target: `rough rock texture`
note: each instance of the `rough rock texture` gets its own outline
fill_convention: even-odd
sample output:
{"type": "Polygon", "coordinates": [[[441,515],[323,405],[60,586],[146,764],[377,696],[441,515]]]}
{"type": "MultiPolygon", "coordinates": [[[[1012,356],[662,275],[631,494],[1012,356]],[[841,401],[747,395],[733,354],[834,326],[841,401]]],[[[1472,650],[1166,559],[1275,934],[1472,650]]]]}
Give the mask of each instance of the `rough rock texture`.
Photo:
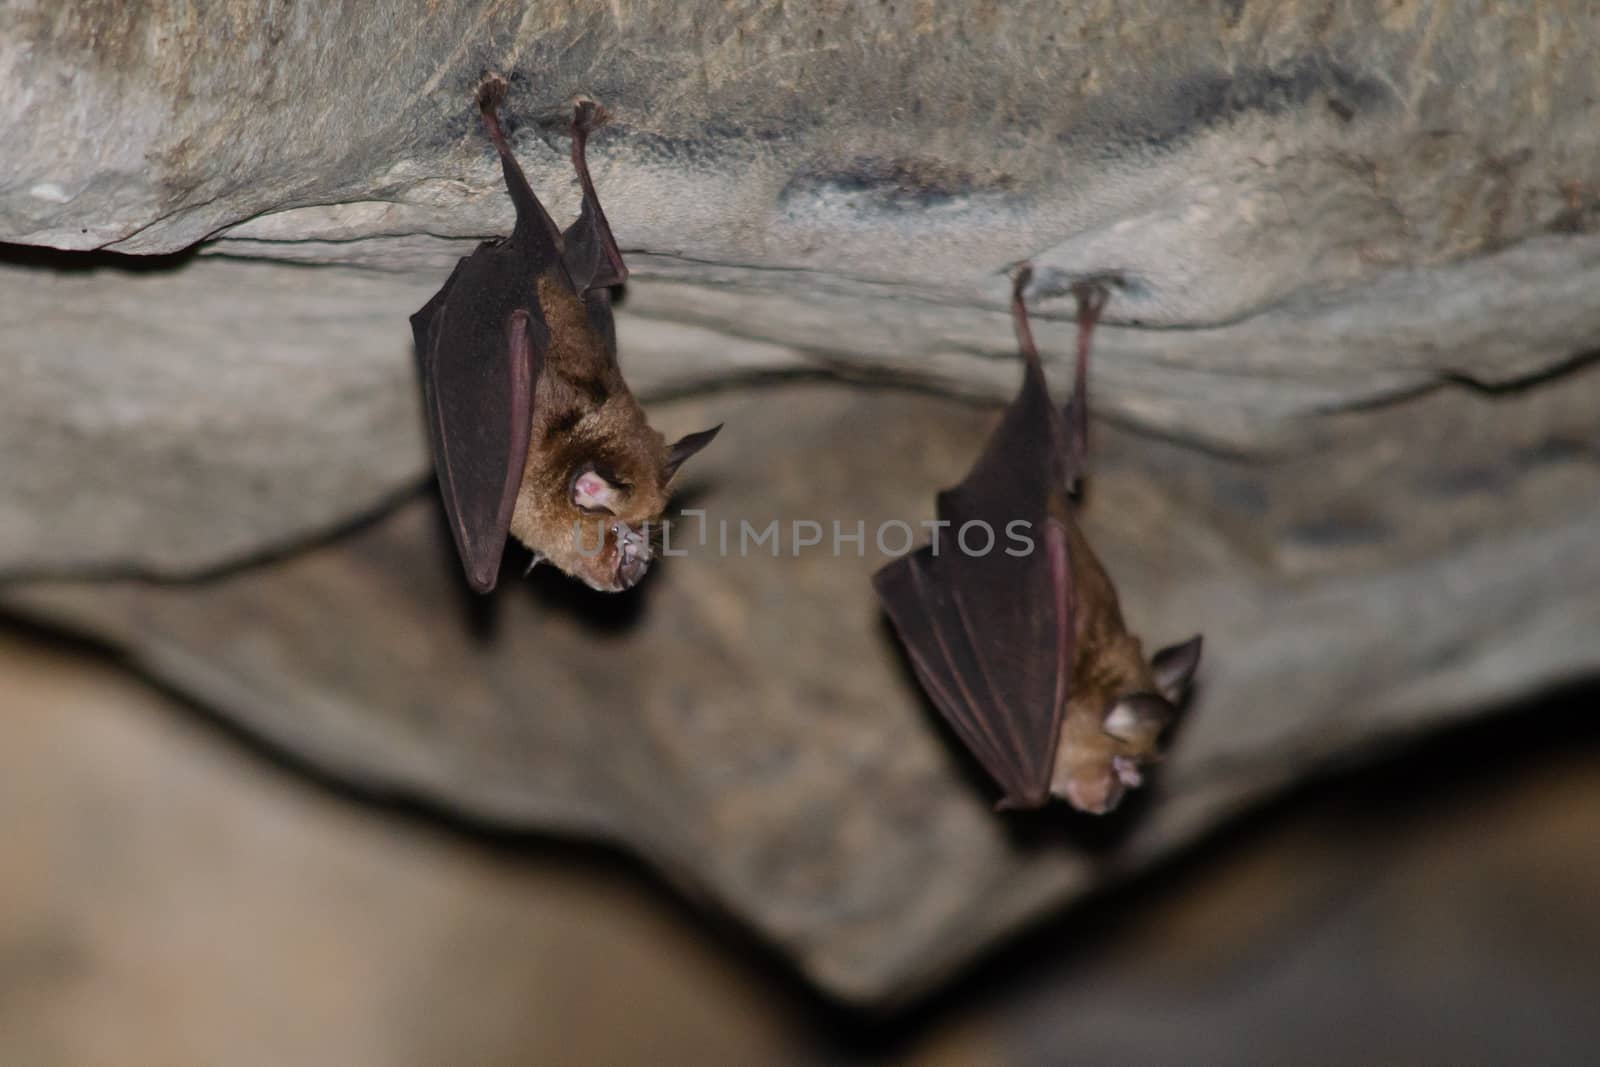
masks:
{"type": "MultiPolygon", "coordinates": [[[[414,403],[401,386],[407,341],[404,317],[479,237],[505,231],[511,212],[469,97],[483,69],[508,71],[518,153],[558,217],[577,206],[560,128],[567,100],[580,91],[604,99],[616,121],[593,145],[598,182],[635,273],[622,325],[630,366],[647,393],[773,370],[825,367],[999,398],[1015,381],[1002,310],[1008,266],[1032,258],[1040,315],[1066,316],[1065,284],[1084,273],[1120,275],[1097,377],[1102,409],[1159,431],[1251,451],[1297,436],[1305,414],[1406,394],[1450,374],[1498,384],[1542,373],[1594,346],[1600,325],[1600,64],[1593,61],[1600,6],[1394,2],[1378,17],[1362,5],[1126,2],[985,4],[484,4],[414,0],[317,9],[261,3],[188,6],[81,1],[0,11],[0,77],[18,89],[0,101],[0,240],[70,249],[208,253],[364,268],[363,276],[226,272],[196,263],[144,280],[142,321],[120,274],[89,274],[60,286],[8,277],[0,356],[26,363],[28,387],[0,398],[8,438],[45,442],[61,461],[1,478],[0,568],[200,569],[302,536],[368,506],[420,467],[414,403]],[[323,464],[291,456],[253,491],[197,494],[205,510],[162,505],[171,456],[154,447],[173,417],[135,403],[114,418],[78,386],[103,337],[127,360],[110,381],[141,379],[142,348],[178,386],[165,402],[233,431],[192,438],[198,467],[234,448],[256,457],[294,420],[323,464]],[[291,359],[260,363],[212,317],[254,325],[328,374],[373,375],[374,387],[345,390],[291,359]],[[86,526],[67,500],[86,466],[107,474],[102,501],[129,521],[86,526]],[[335,435],[325,413],[336,405],[350,426],[335,435]]],[[[1045,322],[1045,343],[1064,341],[1067,324],[1045,322]]]]}
{"type": "Polygon", "coordinates": [[[122,321],[131,291],[119,274],[76,276],[70,289],[8,277],[0,356],[29,365],[28,387],[0,398],[8,438],[49,441],[61,461],[1,480],[0,567],[202,569],[254,547],[275,547],[366,506],[420,467],[413,402],[400,385],[408,337],[403,317],[477,238],[506,230],[511,212],[469,96],[485,68],[513,76],[509,112],[520,157],[558,217],[577,207],[560,126],[568,98],[582,91],[604,99],[616,120],[593,144],[598,182],[635,274],[622,324],[630,366],[648,393],[771,370],[827,367],[998,399],[1015,381],[1002,310],[1008,265],[1031,257],[1041,316],[1067,315],[1066,282],[1086,272],[1120,274],[1097,381],[1103,409],[1156,430],[1249,451],[1296,435],[1304,414],[1407,393],[1449,374],[1505,383],[1556,368],[1600,338],[1600,63],[1593,62],[1600,4],[1392,3],[1379,16],[1364,5],[1128,2],[967,4],[480,3],[406,0],[317,8],[259,2],[190,6],[79,1],[0,10],[0,136],[0,241],[141,253],[201,252],[363,268],[366,275],[228,274],[195,263],[148,280],[141,323],[122,321]],[[244,501],[237,492],[204,495],[205,510],[159,505],[171,458],[152,446],[172,417],[134,404],[114,419],[77,386],[99,333],[79,321],[101,307],[130,380],[146,345],[175,387],[167,402],[234,431],[194,437],[194,456],[261,455],[281,418],[315,436],[335,403],[350,424],[310,478],[305,455],[287,459],[244,501]],[[375,387],[342,392],[295,361],[218,363],[237,344],[211,316],[258,325],[326,373],[376,375],[375,387]],[[129,520],[89,529],[66,501],[95,449],[124,452],[102,500],[129,520]]]}
{"type": "Polygon", "coordinates": [[[315,551],[196,584],[51,583],[16,586],[4,595],[11,608],[104,637],[142,667],[300,756],[374,789],[416,795],[500,825],[549,827],[614,840],[641,851],[697,896],[709,898],[778,943],[825,989],[861,1000],[900,996],[926,985],[1024,921],[1191,840],[1224,814],[1338,758],[1600,663],[1600,506],[1592,490],[1600,465],[1592,424],[1600,392],[1600,365],[1563,384],[1495,400],[1457,386],[1399,408],[1328,419],[1317,447],[1272,465],[1218,458],[1102,428],[1085,527],[1121,584],[1131,622],[1152,642],[1208,633],[1203,685],[1157,792],[1103,824],[1057,810],[1035,821],[995,819],[991,795],[916,695],[867,587],[880,523],[931,517],[930,487],[951,481],[979,446],[992,416],[953,401],[823,385],[787,385],[675,406],[662,417],[668,432],[726,416],[728,437],[701,457],[685,506],[706,509],[707,544],[698,544],[699,518],[681,520],[673,558],[631,595],[602,599],[551,573],[485,601],[467,596],[434,500],[427,498],[315,551]],[[740,520],[759,528],[780,520],[780,556],[740,542],[740,520]],[[832,554],[832,519],[866,523],[867,543],[832,554]],[[825,543],[794,555],[793,520],[822,521],[825,543]],[[1408,490],[1409,508],[1365,492],[1378,476],[1408,490]]]}
{"type": "MultiPolygon", "coordinates": [[[[11,605],[101,633],[149,669],[287,747],[352,777],[518,826],[568,828],[624,840],[779,941],[824,985],[850,997],[888,997],[929,981],[1008,928],[1196,834],[1220,813],[1326,759],[1597,665],[1596,348],[1600,338],[1600,4],[1318,3],[843,4],[377,2],[353,7],[84,2],[0,8],[0,240],[15,242],[0,269],[0,566],[11,605]],[[599,96],[616,118],[592,145],[600,194],[635,272],[618,326],[631,380],[655,398],[758,375],[820,369],[998,399],[1019,373],[1003,308],[1009,266],[1033,259],[1040,340],[1061,367],[1069,347],[1067,283],[1087,273],[1119,278],[1094,369],[1098,409],[1138,433],[1100,428],[1089,523],[1151,640],[1208,632],[1205,688],[1164,787],[1116,853],[1077,851],[999,823],[910,690],[863,582],[873,560],[674,560],[634,598],[599,606],[558,584],[469,607],[426,502],[415,503],[343,541],[286,554],[385,505],[425,472],[405,319],[479,237],[505,231],[511,213],[469,97],[487,67],[512,75],[509,114],[519,155],[558,218],[577,207],[559,127],[572,94],[599,96]],[[157,261],[50,256],[22,245],[162,255],[157,261]]],[[[811,387],[792,394],[721,392],[669,430],[727,416],[731,429],[703,463],[704,505],[727,517],[918,518],[970,462],[986,416],[946,402],[811,387]]]]}

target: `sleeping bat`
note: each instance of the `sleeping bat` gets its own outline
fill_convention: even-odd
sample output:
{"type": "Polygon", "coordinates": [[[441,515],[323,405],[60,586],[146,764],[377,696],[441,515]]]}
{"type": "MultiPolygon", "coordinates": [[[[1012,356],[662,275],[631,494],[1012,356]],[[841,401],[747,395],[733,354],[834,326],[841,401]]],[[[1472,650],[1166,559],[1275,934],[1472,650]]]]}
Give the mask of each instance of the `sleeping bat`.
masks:
{"type": "Polygon", "coordinates": [[[497,115],[507,83],[491,73],[478,88],[477,102],[517,215],[511,236],[485,242],[458,264],[439,292],[411,317],[434,463],[447,517],[470,586],[482,594],[494,589],[508,532],[533,551],[533,566],[544,559],[599,591],[622,591],[640,581],[652,558],[650,531],[667,506],[669,484],[684,461],[711,442],[721,426],[689,435],[670,445],[652,428],[620,373],[609,290],[629,275],[599,202],[585,162],[586,138],[606,120],[605,112],[591,100],[578,100],[570,126],[572,162],[582,190],[580,217],[561,232],[533,193],[509,146],[497,115]]]}
{"type": "Polygon", "coordinates": [[[967,523],[981,522],[997,532],[1022,519],[1031,548],[969,553],[961,545],[925,546],[884,566],[873,577],[875,589],[905,649],[915,674],[937,709],[1004,792],[999,808],[1037,808],[1060,796],[1078,810],[1102,815],[1114,808],[1126,790],[1142,784],[1141,766],[1158,758],[1157,739],[1172,719],[1201,655],[1201,637],[1163,649],[1147,662],[1138,639],[1126,631],[1114,586],[1077,526],[1070,497],[1084,471],[1087,448],[1087,362],[1092,333],[1106,299],[1105,287],[1092,283],[1076,286],[1079,326],[1074,396],[1063,412],[1052,405],[1022,296],[1032,272],[1024,265],[1015,278],[1011,310],[1025,366],[1023,386],[965,480],[937,496],[937,512],[953,536],[967,523]]]}

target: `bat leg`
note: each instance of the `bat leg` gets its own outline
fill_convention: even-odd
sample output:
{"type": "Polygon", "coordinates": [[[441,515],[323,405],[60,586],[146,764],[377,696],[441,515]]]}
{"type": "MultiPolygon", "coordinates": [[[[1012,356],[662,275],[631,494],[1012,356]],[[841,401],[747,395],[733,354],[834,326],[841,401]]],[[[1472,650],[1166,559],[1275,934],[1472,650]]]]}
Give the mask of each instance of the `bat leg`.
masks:
{"type": "Polygon", "coordinates": [[[505,138],[498,114],[498,108],[505,98],[507,86],[504,76],[491,72],[478,86],[477,100],[486,129],[500,157],[505,181],[517,214],[515,235],[526,240],[546,239],[559,248],[561,244],[561,233],[530,187],[505,138]]]}
{"type": "Polygon", "coordinates": [[[576,102],[570,129],[572,140],[571,157],[581,185],[582,201],[580,216],[572,229],[588,238],[597,254],[593,272],[583,289],[606,288],[620,284],[628,277],[628,271],[598,199],[586,162],[586,145],[589,134],[603,125],[608,117],[603,107],[591,99],[583,98],[576,102]]]}
{"type": "Polygon", "coordinates": [[[1070,435],[1069,448],[1071,452],[1068,470],[1082,470],[1086,464],[1088,447],[1088,408],[1087,397],[1088,361],[1093,333],[1109,297],[1109,292],[1103,284],[1097,281],[1075,283],[1072,290],[1077,302],[1078,332],[1073,396],[1065,407],[1065,416],[1070,435]]]}
{"type": "MultiPolygon", "coordinates": [[[[1068,492],[1075,492],[1085,466],[1087,449],[1086,434],[1086,419],[1075,418],[1075,408],[1084,392],[1081,376],[1073,399],[1063,410],[1066,428],[1064,435],[1056,438],[1060,457],[1060,476],[1068,492]]],[[[1031,264],[1022,262],[1014,275],[1011,307],[1018,346],[1028,368],[1029,375],[1043,388],[1044,380],[1041,358],[1032,332],[1025,299],[1025,292],[1033,273],[1031,264]]],[[[1080,377],[1085,370],[1080,363],[1080,377]]]]}
{"type": "Polygon", "coordinates": [[[1032,277],[1032,265],[1025,262],[1020,264],[1013,278],[1013,287],[1011,307],[1018,344],[1024,359],[1031,364],[1037,364],[1041,360],[1032,334],[1025,303],[1024,292],[1032,277]]]}

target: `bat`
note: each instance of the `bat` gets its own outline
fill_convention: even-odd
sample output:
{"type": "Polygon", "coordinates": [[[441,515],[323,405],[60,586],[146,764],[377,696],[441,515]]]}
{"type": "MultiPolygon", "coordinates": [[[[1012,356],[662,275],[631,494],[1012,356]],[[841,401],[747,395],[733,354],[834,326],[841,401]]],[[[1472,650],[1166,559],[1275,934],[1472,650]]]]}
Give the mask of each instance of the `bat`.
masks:
{"type": "Polygon", "coordinates": [[[1003,791],[998,808],[1039,808],[1058,796],[1078,810],[1098,814],[1112,811],[1127,790],[1142,784],[1141,767],[1159,758],[1158,743],[1199,663],[1201,636],[1160,650],[1149,661],[1123,621],[1115,588],[1075,522],[1071,497],[1084,473],[1087,450],[1087,367],[1091,336],[1107,297],[1103,284],[1075,285],[1078,315],[1075,391],[1064,411],[1051,402],[1027,315],[1023,293],[1032,273],[1025,265],[1015,277],[1011,311],[1025,367],[1022,387],[965,480],[937,496],[937,513],[957,543],[933,543],[890,562],[873,575],[874,586],[917,677],[938,711],[1003,791]],[[958,532],[971,523],[986,524],[994,539],[973,535],[970,553],[958,532]]]}
{"type": "Polygon", "coordinates": [[[639,582],[652,560],[651,528],[667,507],[669,484],[683,463],[713,440],[721,426],[688,435],[670,445],[650,425],[621,375],[609,292],[629,275],[595,191],[586,163],[586,138],[606,121],[605,111],[592,100],[579,99],[570,125],[572,162],[582,189],[581,214],[561,232],[531,189],[504,136],[498,112],[506,93],[506,80],[492,73],[479,86],[476,103],[498,156],[517,220],[510,237],[483,242],[457,265],[438,293],[411,317],[434,464],[451,531],[470,586],[481,594],[494,589],[508,534],[533,550],[532,567],[545,560],[599,591],[618,592],[639,582]]]}

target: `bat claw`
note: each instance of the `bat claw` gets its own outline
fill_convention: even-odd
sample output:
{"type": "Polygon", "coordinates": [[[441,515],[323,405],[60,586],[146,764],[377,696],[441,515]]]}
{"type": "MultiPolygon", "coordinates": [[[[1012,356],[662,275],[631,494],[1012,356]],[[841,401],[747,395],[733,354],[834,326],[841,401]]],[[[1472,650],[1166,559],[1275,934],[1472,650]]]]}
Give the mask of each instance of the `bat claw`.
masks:
{"type": "Polygon", "coordinates": [[[571,126],[575,135],[580,134],[586,135],[598,129],[609,121],[610,115],[603,106],[591,98],[578,96],[574,101],[574,112],[571,126]]]}
{"type": "Polygon", "coordinates": [[[1019,305],[1023,300],[1023,293],[1032,279],[1033,269],[1031,262],[1025,260],[1017,264],[1013,276],[1013,302],[1019,305]]]}
{"type": "Polygon", "coordinates": [[[498,107],[503,103],[507,93],[508,85],[504,76],[497,72],[492,71],[485,74],[478,87],[476,97],[480,108],[487,111],[498,107]]]}
{"type": "Polygon", "coordinates": [[[1026,306],[1024,291],[1031,280],[1033,269],[1031,263],[1025,260],[1018,265],[1014,275],[1011,308],[1019,348],[1028,364],[1037,367],[1039,363],[1039,354],[1031,332],[1026,306]]]}
{"type": "Polygon", "coordinates": [[[1078,314],[1080,319],[1097,320],[1109,300],[1109,290],[1105,283],[1097,278],[1075,283],[1071,290],[1078,303],[1078,314]]]}

